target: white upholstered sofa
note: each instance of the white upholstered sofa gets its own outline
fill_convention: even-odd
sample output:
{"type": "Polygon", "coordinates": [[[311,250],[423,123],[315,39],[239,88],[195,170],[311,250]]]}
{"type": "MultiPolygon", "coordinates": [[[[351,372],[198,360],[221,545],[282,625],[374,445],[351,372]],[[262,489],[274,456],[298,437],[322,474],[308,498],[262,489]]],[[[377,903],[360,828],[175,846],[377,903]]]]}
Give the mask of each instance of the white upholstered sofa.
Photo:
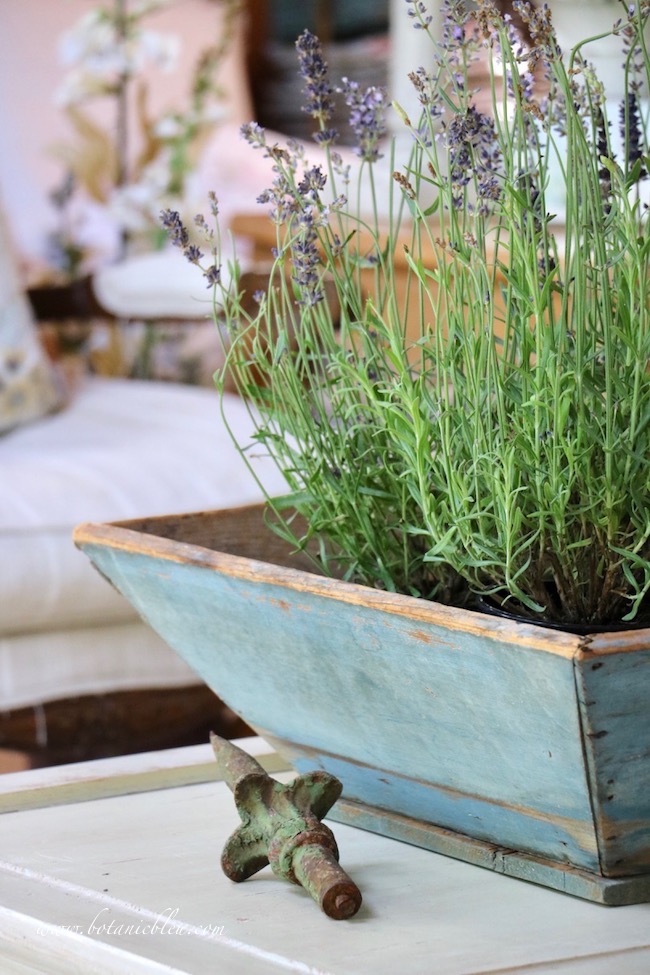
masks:
{"type": "MultiPolygon", "coordinates": [[[[4,430],[0,434],[0,747],[41,752],[56,761],[180,743],[202,728],[200,709],[208,710],[211,723],[217,720],[216,701],[182,662],[141,620],[71,543],[72,528],[81,521],[102,521],[237,505],[259,499],[261,492],[232,443],[221,419],[219,397],[214,389],[172,384],[88,376],[68,401],[51,410],[57,394],[55,379],[47,373],[48,395],[40,402],[30,400],[28,372],[32,365],[41,385],[49,367],[40,359],[25,297],[20,291],[6,234],[0,234],[0,430],[4,408],[4,430]],[[24,386],[11,393],[11,379],[23,369],[24,386]],[[21,343],[19,369],[11,349],[21,343]],[[12,409],[24,410],[25,417],[8,416],[12,409]]],[[[230,426],[244,439],[251,428],[246,403],[231,395],[225,404],[230,426]]],[[[258,460],[260,474],[271,489],[282,487],[277,472],[262,458],[258,460]]]]}

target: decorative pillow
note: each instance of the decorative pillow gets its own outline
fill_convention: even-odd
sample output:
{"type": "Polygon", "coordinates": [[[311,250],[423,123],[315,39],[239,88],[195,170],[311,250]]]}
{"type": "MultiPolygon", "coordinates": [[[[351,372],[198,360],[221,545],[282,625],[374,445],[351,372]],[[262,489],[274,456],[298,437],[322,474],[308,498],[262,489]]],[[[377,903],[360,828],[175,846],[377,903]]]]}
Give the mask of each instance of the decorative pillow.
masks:
{"type": "Polygon", "coordinates": [[[213,321],[213,295],[197,268],[192,266],[178,250],[168,247],[153,253],[130,256],[118,263],[99,270],[93,277],[93,288],[98,302],[114,316],[127,320],[128,324],[111,326],[109,339],[105,332],[103,342],[98,328],[93,335],[89,357],[91,368],[104,375],[123,375],[131,378],[150,379],[213,386],[213,373],[223,365],[223,348],[213,321]]]}
{"type": "Polygon", "coordinates": [[[53,368],[40,344],[32,318],[28,302],[22,290],[4,215],[0,206],[0,435],[23,423],[37,419],[62,404],[62,391],[53,368]]]}

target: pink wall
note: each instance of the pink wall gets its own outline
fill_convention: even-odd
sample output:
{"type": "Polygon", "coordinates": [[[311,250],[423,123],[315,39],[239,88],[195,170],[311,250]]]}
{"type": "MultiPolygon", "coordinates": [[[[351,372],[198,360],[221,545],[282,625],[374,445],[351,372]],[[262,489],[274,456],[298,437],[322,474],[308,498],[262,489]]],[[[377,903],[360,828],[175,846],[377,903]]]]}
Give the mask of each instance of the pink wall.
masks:
{"type": "MultiPolygon", "coordinates": [[[[57,45],[60,34],[96,4],[91,0],[0,0],[0,192],[17,247],[23,255],[38,258],[43,252],[45,235],[55,224],[54,213],[47,199],[48,192],[60,181],[63,169],[50,155],[49,147],[72,136],[69,124],[52,99],[65,71],[58,61],[57,45]]],[[[169,75],[156,70],[152,76],[151,107],[153,114],[169,107],[182,107],[195,56],[215,37],[221,18],[220,4],[211,0],[175,0],[168,9],[154,14],[147,20],[151,30],[177,32],[181,39],[181,57],[175,70],[169,75]]],[[[220,78],[232,101],[233,121],[250,119],[250,107],[241,58],[241,46],[239,42],[220,78]]],[[[107,106],[98,100],[94,109],[96,119],[108,120],[107,106]]]]}

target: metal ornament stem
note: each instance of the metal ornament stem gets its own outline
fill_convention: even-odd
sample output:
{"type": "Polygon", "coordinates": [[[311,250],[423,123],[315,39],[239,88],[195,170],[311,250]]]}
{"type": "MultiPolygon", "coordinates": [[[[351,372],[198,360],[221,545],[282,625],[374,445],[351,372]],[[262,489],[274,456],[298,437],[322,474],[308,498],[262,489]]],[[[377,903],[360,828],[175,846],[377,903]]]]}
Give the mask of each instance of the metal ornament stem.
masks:
{"type": "Polygon", "coordinates": [[[255,759],[226,739],[211,733],[210,739],[221,777],[231,789],[242,823],[226,843],[221,859],[222,871],[234,882],[244,881],[269,864],[276,876],[302,886],[317,902],[327,916],[334,919],[348,919],[356,914],[362,902],[361,892],[338,863],[339,853],[333,833],[321,820],[341,795],[342,783],[328,772],[317,771],[299,776],[289,784],[283,785],[269,776],[255,759]]]}

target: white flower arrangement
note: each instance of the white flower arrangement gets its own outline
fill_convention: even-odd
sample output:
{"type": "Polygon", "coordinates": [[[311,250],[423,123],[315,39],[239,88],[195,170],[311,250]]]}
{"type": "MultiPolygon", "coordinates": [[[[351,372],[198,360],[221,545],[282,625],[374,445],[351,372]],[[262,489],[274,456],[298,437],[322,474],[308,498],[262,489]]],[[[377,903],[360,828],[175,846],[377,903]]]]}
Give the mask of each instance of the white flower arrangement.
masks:
{"type": "Polygon", "coordinates": [[[156,118],[149,113],[145,72],[152,68],[166,73],[175,70],[182,44],[178,35],[149,29],[146,22],[151,14],[169,6],[174,0],[106,0],[86,13],[60,37],[59,57],[67,70],[54,97],[55,104],[66,113],[76,135],[73,143],[55,147],[67,170],[61,185],[51,196],[61,215],[61,229],[51,237],[51,261],[71,276],[79,269],[80,255],[86,248],[78,229],[79,199],[83,199],[82,210],[103,210],[118,252],[124,252],[126,243],[139,236],[148,248],[162,242],[156,218],[162,205],[181,207],[198,148],[206,133],[223,118],[222,92],[216,80],[224,58],[229,49],[242,0],[222,0],[224,11],[220,36],[199,55],[190,88],[188,104],[167,109],[156,118]],[[114,126],[100,126],[87,109],[97,99],[110,99],[114,105],[114,126]],[[132,141],[138,142],[136,154],[132,141]]]}
{"type": "Polygon", "coordinates": [[[57,104],[64,106],[75,104],[103,95],[113,95],[122,78],[135,76],[150,65],[166,72],[173,71],[177,64],[181,41],[176,35],[148,30],[142,26],[142,19],[152,12],[168,5],[170,0],[152,0],[147,4],[140,4],[141,12],[132,10],[128,19],[120,15],[119,8],[99,7],[88,12],[62,36],[59,47],[60,62],[71,67],[55,97],[57,104]]]}

